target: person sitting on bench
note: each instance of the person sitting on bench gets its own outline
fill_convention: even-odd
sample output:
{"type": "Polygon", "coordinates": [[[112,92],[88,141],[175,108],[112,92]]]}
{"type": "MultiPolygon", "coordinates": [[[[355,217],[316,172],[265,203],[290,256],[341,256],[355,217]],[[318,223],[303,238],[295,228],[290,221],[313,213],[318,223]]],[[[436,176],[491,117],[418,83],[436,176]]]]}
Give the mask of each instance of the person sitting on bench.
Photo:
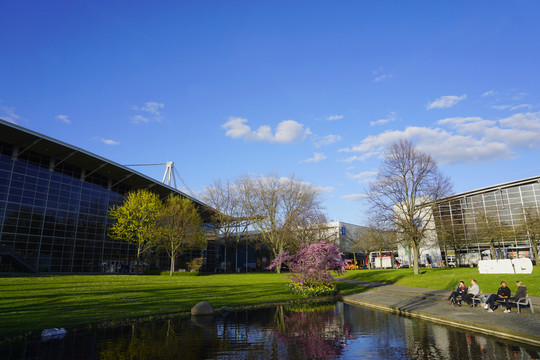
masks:
{"type": "Polygon", "coordinates": [[[463,295],[467,293],[467,288],[464,282],[465,281],[460,281],[459,285],[456,288],[450,295],[446,300],[451,302],[456,306],[460,306],[461,304],[461,299],[458,299],[458,296],[462,297],[463,295]]]}
{"type": "MultiPolygon", "coordinates": [[[[509,298],[508,300],[514,302],[515,302],[522,298],[526,298],[527,294],[527,290],[526,286],[523,285],[521,281],[516,281],[516,284],[518,287],[514,296],[509,298]]],[[[503,312],[508,313],[512,311],[510,309],[511,305],[507,300],[506,305],[506,310],[503,312]]]]}
{"type": "Polygon", "coordinates": [[[472,300],[474,296],[476,296],[480,293],[480,289],[476,281],[477,280],[472,279],[471,282],[471,286],[468,288],[467,293],[462,295],[462,299],[468,304],[470,305],[474,302],[472,300]]]}
{"type": "Polygon", "coordinates": [[[495,303],[496,301],[500,301],[507,303],[511,295],[511,291],[507,286],[506,282],[505,281],[501,281],[501,287],[498,289],[497,294],[491,294],[489,298],[488,298],[484,307],[486,310],[487,308],[489,312],[492,312],[496,308],[495,303]]]}

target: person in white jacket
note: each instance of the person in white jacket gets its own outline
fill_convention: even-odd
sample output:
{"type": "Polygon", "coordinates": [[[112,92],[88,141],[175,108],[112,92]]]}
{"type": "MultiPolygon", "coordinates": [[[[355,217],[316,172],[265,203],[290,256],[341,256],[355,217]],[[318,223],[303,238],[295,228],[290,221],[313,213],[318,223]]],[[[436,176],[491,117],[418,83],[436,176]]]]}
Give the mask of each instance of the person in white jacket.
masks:
{"type": "Polygon", "coordinates": [[[471,305],[472,303],[472,298],[480,293],[480,289],[478,284],[477,284],[476,280],[472,279],[471,281],[471,285],[468,289],[467,293],[463,295],[462,294],[462,298],[467,304],[471,305]]]}

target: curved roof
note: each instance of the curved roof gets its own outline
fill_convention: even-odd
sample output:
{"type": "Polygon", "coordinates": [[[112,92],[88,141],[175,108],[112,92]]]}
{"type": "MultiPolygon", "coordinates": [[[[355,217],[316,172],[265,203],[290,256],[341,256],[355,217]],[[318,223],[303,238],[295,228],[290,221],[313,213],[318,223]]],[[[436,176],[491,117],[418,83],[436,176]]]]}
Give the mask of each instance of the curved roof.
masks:
{"type": "Polygon", "coordinates": [[[73,166],[85,169],[87,175],[92,174],[96,174],[111,179],[113,184],[117,184],[121,183],[133,189],[147,189],[153,191],[163,198],[173,193],[192,200],[198,208],[205,222],[209,220],[211,214],[217,211],[199,200],[141,173],[85,150],[22,127],[4,120],[0,118],[0,141],[18,147],[20,153],[28,150],[53,158],[58,162],[64,162],[73,166]]]}

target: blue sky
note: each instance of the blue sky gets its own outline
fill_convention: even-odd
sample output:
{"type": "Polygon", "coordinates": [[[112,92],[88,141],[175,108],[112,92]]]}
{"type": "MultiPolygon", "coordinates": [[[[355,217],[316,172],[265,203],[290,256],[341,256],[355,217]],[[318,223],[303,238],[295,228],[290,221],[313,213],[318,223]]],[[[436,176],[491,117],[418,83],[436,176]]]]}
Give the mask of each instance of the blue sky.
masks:
{"type": "MultiPolygon", "coordinates": [[[[322,189],[327,214],[332,220],[363,224],[365,205],[362,197],[380,164],[381,150],[401,137],[409,138],[438,161],[442,171],[452,179],[456,193],[540,174],[540,21],[540,3],[536,1],[454,1],[445,3],[433,1],[5,1],[0,4],[0,82],[0,118],[88,150],[121,164],[140,164],[172,161],[188,185],[197,194],[216,179],[229,179],[246,174],[287,176],[291,174],[322,189]]],[[[144,167],[137,170],[161,180],[165,167],[144,167]]]]}

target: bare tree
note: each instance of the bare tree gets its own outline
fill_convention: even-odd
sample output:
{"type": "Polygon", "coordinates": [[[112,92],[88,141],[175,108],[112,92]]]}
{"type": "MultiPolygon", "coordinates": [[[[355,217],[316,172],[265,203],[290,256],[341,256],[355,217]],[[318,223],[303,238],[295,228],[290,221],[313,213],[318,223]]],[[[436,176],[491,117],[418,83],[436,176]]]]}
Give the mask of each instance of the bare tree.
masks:
{"type": "Polygon", "coordinates": [[[514,233],[512,227],[501,222],[496,212],[484,210],[478,210],[474,212],[475,228],[474,232],[478,241],[484,241],[489,243],[491,252],[491,259],[497,259],[495,246],[500,247],[500,242],[507,238],[514,237],[514,233]]]}
{"type": "Polygon", "coordinates": [[[460,264],[460,260],[458,254],[460,249],[462,249],[468,242],[463,231],[456,231],[455,227],[452,223],[452,220],[449,213],[442,211],[440,207],[435,207],[435,218],[437,239],[445,254],[445,264],[448,268],[448,250],[450,249],[454,250],[455,257],[458,267],[460,264]]]}
{"type": "Polygon", "coordinates": [[[379,266],[383,268],[383,251],[392,251],[392,267],[394,267],[394,256],[393,252],[397,245],[401,240],[394,230],[393,228],[388,227],[386,223],[379,221],[379,219],[373,216],[369,216],[368,221],[369,225],[362,232],[362,243],[367,252],[366,255],[372,252],[378,252],[380,261],[379,266]]]}
{"type": "Polygon", "coordinates": [[[246,215],[245,204],[242,200],[241,187],[237,186],[235,182],[216,180],[212,185],[205,188],[205,192],[203,196],[203,201],[214,208],[217,211],[213,213],[212,220],[215,227],[220,233],[225,246],[225,271],[229,271],[227,259],[227,248],[230,246],[234,247],[235,253],[236,269],[238,264],[237,253],[238,246],[249,226],[251,220],[246,215]]]}
{"type": "MultiPolygon", "coordinates": [[[[322,208],[320,197],[320,191],[314,185],[296,180],[294,175],[288,178],[279,178],[273,175],[263,177],[252,177],[246,176],[238,181],[244,201],[247,216],[253,219],[252,225],[259,233],[262,240],[268,247],[274,257],[283,251],[289,249],[294,243],[294,237],[292,233],[303,226],[314,224],[321,218],[322,208]]],[[[275,270],[280,273],[280,266],[275,270]]]]}
{"type": "Polygon", "coordinates": [[[523,210],[523,224],[519,230],[522,233],[528,237],[532,248],[536,266],[540,265],[539,259],[538,246],[540,239],[540,215],[538,207],[525,207],[523,210]]]}
{"type": "Polygon", "coordinates": [[[329,227],[328,221],[326,217],[322,212],[314,217],[309,217],[308,219],[304,219],[294,230],[289,233],[290,237],[288,245],[288,250],[291,252],[296,252],[300,249],[302,245],[307,243],[310,244],[321,242],[332,243],[338,246],[339,239],[339,235],[336,234],[334,228],[329,227]]]}
{"type": "Polygon", "coordinates": [[[392,228],[401,235],[402,239],[408,239],[413,250],[414,262],[414,274],[419,274],[420,247],[424,244],[425,239],[433,220],[433,213],[432,209],[434,201],[449,194],[451,190],[450,180],[439,171],[437,164],[431,156],[417,149],[410,140],[400,140],[392,145],[385,151],[383,162],[378,172],[376,181],[371,184],[368,194],[371,215],[376,217],[380,223],[384,224],[383,228],[392,228]]]}

